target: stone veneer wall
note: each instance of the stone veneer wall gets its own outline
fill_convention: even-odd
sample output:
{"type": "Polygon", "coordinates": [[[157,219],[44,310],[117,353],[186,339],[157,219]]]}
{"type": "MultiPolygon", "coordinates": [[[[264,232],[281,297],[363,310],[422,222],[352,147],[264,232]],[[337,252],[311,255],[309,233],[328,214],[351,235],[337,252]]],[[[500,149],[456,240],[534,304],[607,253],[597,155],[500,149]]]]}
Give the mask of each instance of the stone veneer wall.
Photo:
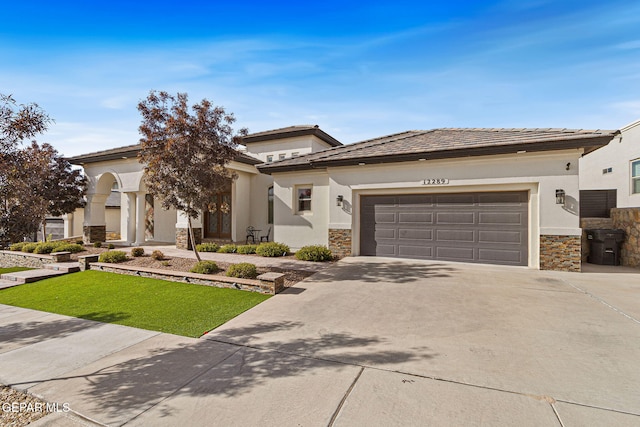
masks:
{"type": "Polygon", "coordinates": [[[83,239],[85,243],[104,242],[106,241],[106,226],[83,226],[83,239]]]}
{"type": "Polygon", "coordinates": [[[159,279],[170,281],[242,290],[274,295],[284,290],[284,279],[285,275],[280,273],[266,273],[257,277],[257,280],[200,274],[140,267],[96,262],[89,265],[91,270],[95,270],[135,276],[159,279]]]}
{"type": "Polygon", "coordinates": [[[329,248],[333,255],[338,258],[341,258],[352,255],[352,233],[350,229],[329,229],[329,248]]]}
{"type": "MultiPolygon", "coordinates": [[[[191,242],[190,243],[188,228],[176,228],[176,248],[181,249],[192,249],[191,242]]],[[[201,243],[202,239],[202,229],[193,227],[194,236],[196,241],[196,245],[201,243]]]]}
{"type": "Polygon", "coordinates": [[[587,229],[609,229],[614,228],[613,222],[611,218],[582,218],[580,221],[580,225],[583,231],[582,234],[582,262],[587,262],[587,258],[589,254],[590,245],[585,231],[587,229]]]}
{"type": "Polygon", "coordinates": [[[626,234],[624,243],[622,244],[621,257],[622,265],[636,267],[640,267],[640,208],[613,208],[611,211],[611,218],[613,221],[613,228],[624,230],[626,234]]]}
{"type": "Polygon", "coordinates": [[[540,235],[540,270],[549,270],[581,272],[581,236],[545,235],[540,235]]]}
{"type": "Polygon", "coordinates": [[[14,251],[0,251],[0,267],[5,268],[10,267],[14,267],[43,268],[44,265],[55,262],[53,256],[49,255],[26,253],[14,251]]]}

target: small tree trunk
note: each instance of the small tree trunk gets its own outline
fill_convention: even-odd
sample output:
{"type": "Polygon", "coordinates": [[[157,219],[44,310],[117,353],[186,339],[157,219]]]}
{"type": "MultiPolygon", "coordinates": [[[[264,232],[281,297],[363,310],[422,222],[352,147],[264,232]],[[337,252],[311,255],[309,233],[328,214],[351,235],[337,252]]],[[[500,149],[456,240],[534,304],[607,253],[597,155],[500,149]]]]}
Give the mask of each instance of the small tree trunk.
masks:
{"type": "Polygon", "coordinates": [[[192,225],[191,218],[192,217],[188,216],[188,227],[189,237],[191,241],[192,248],[198,262],[202,261],[201,260],[201,259],[198,252],[196,247],[196,243],[195,239],[192,225]]]}
{"type": "Polygon", "coordinates": [[[42,241],[45,242],[47,241],[46,228],[46,219],[45,219],[42,224],[43,236],[41,237],[43,237],[42,241]]]}

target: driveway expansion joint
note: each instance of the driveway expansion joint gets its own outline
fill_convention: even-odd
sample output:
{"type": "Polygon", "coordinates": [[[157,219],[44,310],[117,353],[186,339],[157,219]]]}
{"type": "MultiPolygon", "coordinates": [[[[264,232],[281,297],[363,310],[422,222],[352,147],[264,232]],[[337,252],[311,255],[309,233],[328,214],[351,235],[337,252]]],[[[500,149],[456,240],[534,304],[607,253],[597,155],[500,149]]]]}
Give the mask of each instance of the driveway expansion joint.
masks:
{"type": "Polygon", "coordinates": [[[327,426],[328,427],[332,427],[334,424],[344,405],[349,396],[355,387],[356,384],[360,378],[365,368],[361,366],[361,368],[356,376],[350,386],[345,393],[331,418],[327,426]]]}
{"type": "Polygon", "coordinates": [[[577,286],[570,282],[565,279],[560,279],[564,283],[572,287],[582,293],[592,298],[597,301],[616,312],[631,320],[636,323],[640,324],[640,320],[637,319],[614,306],[608,303],[601,298],[577,286]]]}

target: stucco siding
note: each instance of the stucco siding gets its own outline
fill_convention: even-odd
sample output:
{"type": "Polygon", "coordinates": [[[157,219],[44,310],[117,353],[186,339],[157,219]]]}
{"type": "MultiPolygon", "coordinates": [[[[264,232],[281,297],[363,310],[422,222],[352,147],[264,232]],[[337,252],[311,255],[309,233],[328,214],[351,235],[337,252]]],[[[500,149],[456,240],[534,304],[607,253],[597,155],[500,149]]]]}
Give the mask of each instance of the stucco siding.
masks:
{"type": "MultiPolygon", "coordinates": [[[[276,224],[276,240],[290,242],[295,246],[311,241],[325,244],[328,233],[321,220],[323,213],[309,217],[292,215],[291,203],[296,185],[306,184],[320,177],[327,180],[326,189],[321,189],[326,204],[328,229],[351,229],[353,233],[353,254],[358,255],[360,242],[359,205],[360,195],[387,194],[448,193],[500,191],[526,191],[529,195],[529,267],[539,268],[540,235],[559,235],[576,236],[580,235],[578,211],[578,160],[581,154],[581,150],[565,150],[552,153],[529,153],[461,159],[407,162],[395,164],[369,165],[331,168],[324,172],[302,173],[274,173],[278,204],[277,219],[288,213],[288,222],[276,224]],[[425,185],[424,180],[429,178],[443,178],[449,180],[447,185],[425,185]],[[559,188],[565,191],[567,203],[563,205],[556,204],[556,192],[559,188]],[[341,195],[343,199],[341,206],[337,205],[336,198],[341,195]]],[[[314,186],[314,198],[317,206],[320,194],[314,186]]]]}
{"type": "Polygon", "coordinates": [[[294,250],[304,246],[313,244],[328,245],[329,201],[329,175],[323,171],[307,171],[293,173],[279,174],[274,183],[274,240],[288,245],[294,250]],[[311,211],[301,213],[297,212],[296,188],[300,186],[311,186],[312,190],[311,211]]]}
{"type": "Polygon", "coordinates": [[[640,158],[640,120],[621,129],[621,135],[613,139],[609,144],[586,155],[580,161],[580,190],[594,190],[617,189],[617,207],[640,207],[640,194],[633,194],[631,187],[631,162],[640,158]],[[602,172],[607,169],[607,173],[602,172]]]}

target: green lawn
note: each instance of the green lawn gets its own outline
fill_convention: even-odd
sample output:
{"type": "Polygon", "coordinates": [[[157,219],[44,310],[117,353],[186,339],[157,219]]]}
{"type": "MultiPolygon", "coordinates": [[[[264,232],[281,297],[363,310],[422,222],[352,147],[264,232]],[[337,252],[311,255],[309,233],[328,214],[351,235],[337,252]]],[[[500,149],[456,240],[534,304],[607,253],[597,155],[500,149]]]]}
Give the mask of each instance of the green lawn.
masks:
{"type": "Polygon", "coordinates": [[[192,337],[198,337],[267,299],[270,296],[251,292],[174,282],[96,271],[85,271],[0,290],[0,303],[82,318],[158,331],[192,337]]]}
{"type": "Polygon", "coordinates": [[[31,268],[23,267],[9,267],[7,268],[0,268],[0,275],[2,274],[16,272],[20,271],[31,270],[31,268]]]}

